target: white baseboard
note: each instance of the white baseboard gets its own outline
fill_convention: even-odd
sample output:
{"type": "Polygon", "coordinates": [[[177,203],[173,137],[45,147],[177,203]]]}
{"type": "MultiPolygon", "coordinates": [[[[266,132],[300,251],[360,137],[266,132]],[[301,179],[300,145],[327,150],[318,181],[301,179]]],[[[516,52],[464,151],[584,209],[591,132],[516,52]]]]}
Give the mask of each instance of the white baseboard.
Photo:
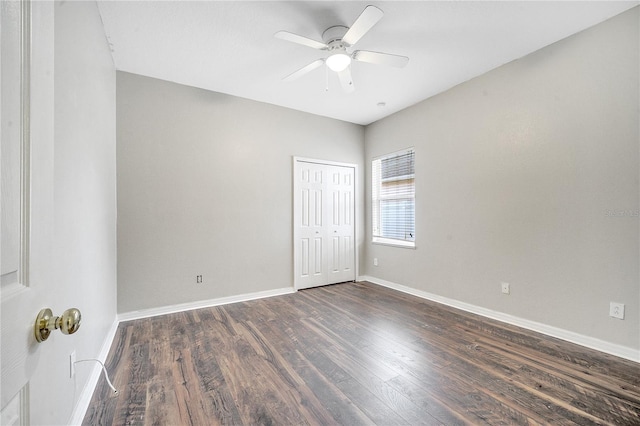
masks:
{"type": "Polygon", "coordinates": [[[357,281],[366,281],[439,303],[472,313],[530,330],[616,356],[636,362],[640,362],[640,350],[635,349],[566,330],[485,308],[448,298],[426,292],[399,284],[369,276],[359,276],[357,281]]]}
{"type": "MultiPolygon", "coordinates": [[[[95,363],[92,369],[88,379],[80,394],[80,396],[76,404],[71,417],[69,425],[81,425],[88,409],[94,392],[102,372],[102,368],[99,363],[95,363]]],[[[97,357],[101,362],[105,363],[118,327],[119,321],[115,319],[110,328],[104,340],[100,351],[97,357]]]]}
{"type": "Polygon", "coordinates": [[[288,294],[294,293],[296,290],[292,287],[283,288],[245,294],[185,303],[141,310],[118,314],[118,319],[120,322],[168,314],[203,308],[246,301],[288,294]]]}

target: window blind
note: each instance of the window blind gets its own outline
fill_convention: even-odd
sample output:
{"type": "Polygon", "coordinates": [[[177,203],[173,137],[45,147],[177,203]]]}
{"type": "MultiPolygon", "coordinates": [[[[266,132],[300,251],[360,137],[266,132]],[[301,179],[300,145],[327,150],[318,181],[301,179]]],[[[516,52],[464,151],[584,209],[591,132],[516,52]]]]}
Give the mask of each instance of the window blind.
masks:
{"type": "Polygon", "coordinates": [[[413,246],[415,241],[415,155],[414,149],[410,149],[372,160],[372,221],[374,242],[380,242],[408,246],[413,246]]]}

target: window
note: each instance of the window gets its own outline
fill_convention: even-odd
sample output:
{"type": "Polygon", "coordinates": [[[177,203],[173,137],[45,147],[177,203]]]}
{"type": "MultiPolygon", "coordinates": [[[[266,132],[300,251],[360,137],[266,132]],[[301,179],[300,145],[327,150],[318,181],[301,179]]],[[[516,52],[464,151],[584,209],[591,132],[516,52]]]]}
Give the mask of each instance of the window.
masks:
{"type": "Polygon", "coordinates": [[[415,247],[415,151],[411,148],[372,160],[372,208],[373,242],[406,247],[415,247]]]}

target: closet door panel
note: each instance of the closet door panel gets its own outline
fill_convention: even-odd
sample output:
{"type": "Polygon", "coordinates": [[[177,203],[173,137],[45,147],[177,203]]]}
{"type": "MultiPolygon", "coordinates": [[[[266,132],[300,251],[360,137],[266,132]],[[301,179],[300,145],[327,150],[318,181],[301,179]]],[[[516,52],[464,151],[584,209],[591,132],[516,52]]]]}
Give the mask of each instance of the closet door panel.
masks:
{"type": "Polygon", "coordinates": [[[355,280],[354,224],[355,220],[354,213],[355,192],[354,187],[354,169],[350,167],[328,166],[328,188],[331,217],[328,228],[328,233],[334,243],[329,246],[330,253],[329,278],[328,284],[355,280]]]}
{"type": "Polygon", "coordinates": [[[355,249],[354,245],[355,225],[355,167],[346,167],[298,160],[294,163],[294,284],[296,289],[300,289],[355,280],[355,249]]]}
{"type": "Polygon", "coordinates": [[[320,165],[312,163],[299,163],[296,172],[294,203],[294,224],[297,228],[294,252],[294,269],[296,288],[306,288],[326,284],[327,279],[326,233],[325,216],[326,200],[326,170],[320,165]]]}

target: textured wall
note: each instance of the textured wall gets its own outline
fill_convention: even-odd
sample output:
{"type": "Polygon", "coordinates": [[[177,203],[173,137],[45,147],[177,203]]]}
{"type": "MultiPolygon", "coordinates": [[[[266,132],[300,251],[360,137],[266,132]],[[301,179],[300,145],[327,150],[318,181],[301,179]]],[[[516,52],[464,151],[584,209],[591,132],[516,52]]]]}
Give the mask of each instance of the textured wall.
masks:
{"type": "Polygon", "coordinates": [[[412,288],[599,339],[636,350],[640,348],[639,231],[639,82],[638,7],[606,22],[501,67],[367,127],[365,135],[368,180],[371,158],[410,146],[416,147],[417,249],[409,250],[371,244],[369,224],[364,273],[412,288]],[[627,304],[625,321],[608,317],[610,300],[627,304]],[[500,282],[511,283],[511,296],[501,295],[500,282]],[[379,267],[373,267],[373,257],[379,259],[379,267]]]}
{"type": "MultiPolygon", "coordinates": [[[[292,211],[292,155],[359,164],[361,174],[363,169],[363,127],[270,105],[127,73],[117,72],[118,172],[118,312],[125,312],[289,287],[293,286],[292,211]],[[203,275],[203,284],[196,283],[196,275],[203,275]]],[[[358,176],[360,188],[357,203],[359,247],[364,239],[364,185],[358,176]]]]}

